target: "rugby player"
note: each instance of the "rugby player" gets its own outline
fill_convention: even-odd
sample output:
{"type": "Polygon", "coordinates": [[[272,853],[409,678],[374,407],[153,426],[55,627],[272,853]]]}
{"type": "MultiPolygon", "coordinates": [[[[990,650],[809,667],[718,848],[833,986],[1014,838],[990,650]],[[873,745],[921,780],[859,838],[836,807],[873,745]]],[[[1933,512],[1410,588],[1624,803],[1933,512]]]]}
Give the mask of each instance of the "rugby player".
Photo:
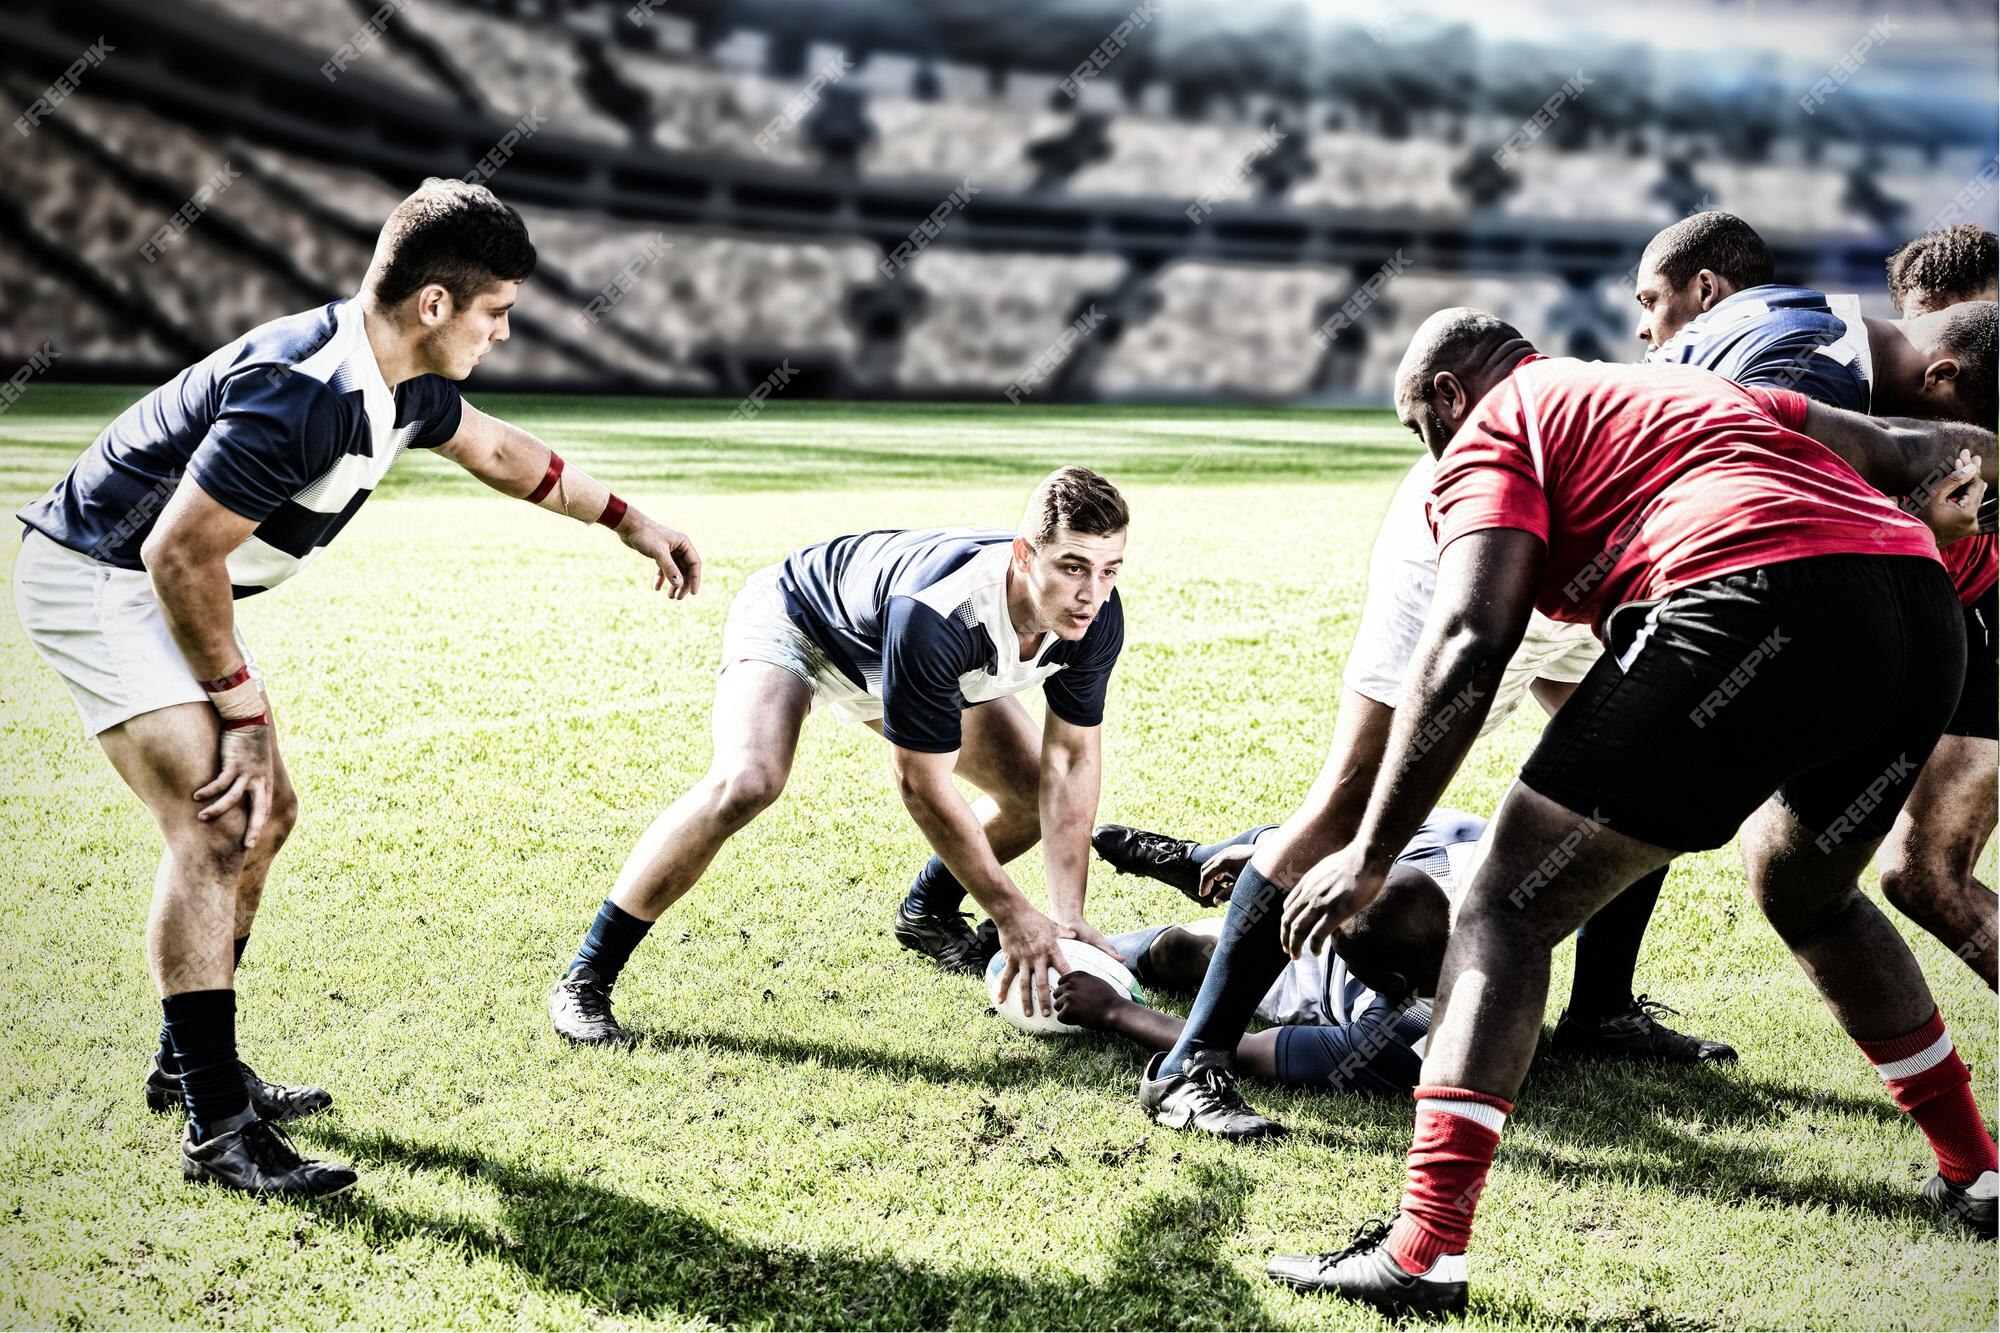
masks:
{"type": "Polygon", "coordinates": [[[1900,247],[1887,258],[1888,286],[1892,301],[1903,318],[1910,318],[1969,301],[1993,301],[2000,292],[2000,238],[1969,221],[1929,231],[1900,247]]]}
{"type": "Polygon", "coordinates": [[[2000,1160],[1915,957],[1856,883],[1952,712],[1963,671],[1962,619],[1931,530],[1825,451],[1897,453],[1917,478],[1954,459],[1932,506],[1957,510],[1963,527],[1992,473],[1993,433],[1962,424],[1881,421],[1825,407],[1789,390],[1747,389],[1693,367],[1599,365],[1542,358],[1514,328],[1482,312],[1454,308],[1425,321],[1398,369],[1397,414],[1439,459],[1432,503],[1442,553],[1438,597],[1359,836],[1299,882],[1276,925],[1288,953],[1303,953],[1374,899],[1395,857],[1459,765],[1531,609],[1598,628],[1608,651],[1550,726],[1496,815],[1488,852],[1461,902],[1446,955],[1402,1203],[1393,1223],[1372,1222],[1338,1253],[1273,1258],[1274,1279],[1395,1310],[1462,1311],[1466,1297],[1465,1250],[1489,1165],[1539,1034],[1551,946],[1629,883],[1680,852],[1720,847],[1740,826],[1748,879],[1761,909],[1932,1147],[1939,1167],[1922,1192],[1933,1206],[1991,1236],[2000,1160]],[[1580,598],[1570,595],[1582,569],[1602,570],[1580,598]],[[1426,727],[1459,700],[1471,701],[1450,724],[1426,727]]]}
{"type": "MultiPolygon", "coordinates": [[[[1863,318],[1853,296],[1827,296],[1810,289],[1770,285],[1740,291],[1691,321],[1649,359],[1704,367],[1747,386],[1794,388],[1816,401],[1857,411],[1992,424],[1996,417],[1996,347],[2000,347],[2000,322],[1992,300],[1968,301],[1895,321],[1863,318]]],[[[2000,539],[1989,533],[1970,536],[1943,546],[1943,557],[1964,611],[1968,653],[1966,675],[1956,710],[1879,854],[1883,891],[1890,903],[1955,952],[1993,988],[2000,959],[2000,899],[1974,876],[1977,860],[1995,828],[2000,757],[2000,659],[1994,631],[2000,616],[2000,539]]]]}
{"type": "Polygon", "coordinates": [[[1661,347],[1691,320],[1741,290],[1774,282],[1776,274],[1769,249],[1757,231],[1735,215],[1717,210],[1695,214],[1658,232],[1644,251],[1635,278],[1635,298],[1641,311],[1635,334],[1651,348],[1661,347]]]}
{"type": "Polygon", "coordinates": [[[463,403],[456,387],[508,333],[508,313],[537,256],[521,218],[484,187],[432,178],[390,213],[357,296],[257,326],[145,396],[109,425],[60,482],[19,512],[26,529],[14,576],[17,609],[31,641],[61,677],[116,772],[150,809],[166,844],[153,889],[146,945],[165,1020],[144,1090],[150,1106],[184,1105],[183,1174],[256,1194],[323,1195],[347,1188],[356,1178],[347,1166],[304,1159],[273,1126],[331,1104],[325,1090],[264,1082],[236,1058],[234,977],[275,856],[298,821],[298,801],[279,748],[270,691],[235,625],[233,601],[274,587],[296,573],[338,534],[405,448],[433,449],[499,491],[613,530],[683,596],[698,588],[700,563],[687,537],[648,518],[528,434],[463,403]]]}
{"type": "MultiPolygon", "coordinates": [[[[1458,811],[1437,810],[1424,824],[1398,859],[1380,898],[1323,945],[1290,962],[1258,1003],[1254,1017],[1272,1027],[1244,1037],[1234,1052],[1234,1066],[1260,1080],[1290,1088],[1406,1094],[1414,1088],[1449,928],[1450,905],[1487,821],[1458,811]]],[[[1070,971],[1055,987],[1055,1012],[1066,1023],[1121,1035],[1159,1059],[1176,1044],[1184,1025],[1180,1019],[1121,996],[1106,981],[1083,971],[1070,971]]],[[[1112,938],[1137,981],[1166,993],[1191,994],[1198,990],[1214,955],[1217,917],[1187,924],[1150,927],[1112,938]]],[[[1250,846],[1274,825],[1211,848],[1211,862],[1232,846],[1250,846]]],[[[1264,1134],[1282,1130],[1265,1120],[1264,1134]]]]}
{"type": "Polygon", "coordinates": [[[1038,483],[1017,533],[967,528],[869,532],[809,545],[751,576],[730,607],[713,710],[714,755],[707,776],[659,816],[634,849],[547,1003],[556,1032],[579,1044],[630,1042],[610,1007],[612,987],[652,923],[695,882],[726,841],[777,799],[787,781],[804,718],[818,704],[844,720],[865,722],[886,738],[902,801],[935,850],[891,920],[897,939],[951,971],[977,973],[1000,946],[1009,954],[1003,985],[1026,971],[1033,1008],[1050,1012],[1050,973],[1063,971],[1057,940],[1072,937],[1117,952],[1083,917],[1091,828],[1099,795],[1102,718],[1109,678],[1123,644],[1123,612],[1114,584],[1123,562],[1129,511],[1114,486],[1089,469],[1065,466],[1038,483]],[[1053,918],[1033,908],[1002,867],[1042,841],[1053,918]],[[959,910],[968,890],[992,920],[992,933],[976,936],[959,910]],[[1048,712],[1040,732],[1016,695],[1039,682],[1048,712]],[[952,781],[955,773],[986,793],[969,805],[952,781]]]}

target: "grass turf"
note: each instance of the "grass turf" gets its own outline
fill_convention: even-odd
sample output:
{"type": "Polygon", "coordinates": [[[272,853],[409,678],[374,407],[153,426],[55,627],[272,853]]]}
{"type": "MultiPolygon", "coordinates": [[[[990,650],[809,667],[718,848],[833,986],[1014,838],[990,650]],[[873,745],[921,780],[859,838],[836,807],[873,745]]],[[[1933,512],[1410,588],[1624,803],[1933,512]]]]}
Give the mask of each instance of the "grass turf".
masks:
{"type": "MultiPolygon", "coordinates": [[[[655,930],[620,985],[621,1014],[646,1040],[631,1054],[568,1051],[548,1031],[541,998],[641,828],[706,765],[708,699],[723,614],[742,577],[804,540],[867,527],[1011,522],[1033,477],[1061,461],[1097,465],[1129,491],[1128,643],[1108,714],[1102,817],[1213,837],[1290,810],[1324,752],[1378,517],[1414,445],[1383,413],[773,405],[751,423],[727,423],[728,403],[479,397],[694,536],[708,560],[704,595],[674,606],[615,541],[490,494],[440,460],[412,456],[310,572],[239,610],[277,700],[305,817],[278,865],[241,977],[243,1051],[266,1074],[334,1088],[337,1109],[296,1129],[302,1148],[358,1163],[364,1184],[348,1202],[268,1206],[178,1181],[175,1121],[145,1113],[137,1084],[159,1020],[142,946],[157,839],[10,618],[3,631],[5,982],[0,1021],[0,1324],[23,1325],[1378,1327],[1368,1311],[1289,1295],[1260,1276],[1267,1252],[1332,1246],[1396,1196],[1408,1103],[1256,1091],[1295,1135],[1250,1152],[1151,1128],[1134,1109],[1137,1056],[1104,1040],[1036,1041],[989,1018],[976,982],[938,976],[896,949],[885,919],[925,849],[895,798],[877,737],[815,718],[786,796],[655,930]]],[[[1641,961],[1641,986],[1745,1053],[1735,1071],[1538,1068],[1502,1145],[1474,1252],[1471,1324],[1579,1327],[1994,1327],[1996,1251],[1943,1229],[1915,1199],[1930,1156],[1749,902],[1733,848],[1678,863],[1641,961]]],[[[56,477],[133,391],[40,386],[0,419],[0,496],[11,510],[56,477]]],[[[1907,928],[1991,1109],[1996,1036],[1993,997],[1942,948],[1907,928]]],[[[1474,751],[1449,800],[1490,812],[1537,734],[1531,708],[1474,751]]],[[[1098,870],[1091,916],[1107,930],[1188,916],[1184,899],[1098,870]]],[[[1034,855],[1016,868],[1031,896],[1042,882],[1034,855]]]]}

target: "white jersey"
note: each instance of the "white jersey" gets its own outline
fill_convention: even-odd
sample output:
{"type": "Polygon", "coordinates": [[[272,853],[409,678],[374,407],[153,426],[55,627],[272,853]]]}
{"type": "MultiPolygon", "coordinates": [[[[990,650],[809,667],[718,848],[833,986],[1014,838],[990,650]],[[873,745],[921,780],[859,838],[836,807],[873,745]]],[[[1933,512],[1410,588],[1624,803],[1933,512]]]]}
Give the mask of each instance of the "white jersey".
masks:
{"type": "MultiPolygon", "coordinates": [[[[1398,706],[1436,592],[1439,552],[1425,512],[1435,462],[1427,452],[1421,454],[1394,494],[1372,551],[1361,623],[1347,661],[1345,683],[1356,692],[1392,708],[1398,706]]],[[[1481,731],[1484,736],[1502,723],[1517,707],[1536,678],[1573,684],[1582,680],[1601,654],[1601,646],[1589,626],[1556,622],[1534,610],[1523,639],[1506,668],[1481,731]]]]}

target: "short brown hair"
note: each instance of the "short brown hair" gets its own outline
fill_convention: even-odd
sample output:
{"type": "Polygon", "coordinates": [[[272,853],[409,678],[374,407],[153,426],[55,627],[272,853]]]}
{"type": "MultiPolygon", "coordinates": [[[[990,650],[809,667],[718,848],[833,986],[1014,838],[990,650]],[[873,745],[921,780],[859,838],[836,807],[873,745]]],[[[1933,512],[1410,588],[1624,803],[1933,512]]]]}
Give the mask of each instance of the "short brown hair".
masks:
{"type": "Polygon", "coordinates": [[[1038,548],[1054,540],[1059,531],[1066,530],[1077,535],[1106,536],[1125,531],[1129,525],[1129,511],[1123,498],[1112,484],[1090,469],[1078,466],[1065,466],[1044,477],[1031,496],[1021,525],[1021,535],[1038,548]]]}
{"type": "Polygon", "coordinates": [[[537,255],[521,216],[483,185],[433,177],[404,199],[384,222],[363,287],[385,306],[394,306],[433,282],[444,287],[460,306],[501,280],[525,281],[536,267],[537,255]]]}
{"type": "Polygon", "coordinates": [[[2000,275],[2000,239],[1974,222],[1964,222],[1925,233],[1903,245],[1887,258],[1889,294],[1899,313],[1906,317],[1927,312],[1908,308],[1911,296],[1923,294],[1929,312],[1979,297],[1996,284],[1996,275],[2000,275]]]}

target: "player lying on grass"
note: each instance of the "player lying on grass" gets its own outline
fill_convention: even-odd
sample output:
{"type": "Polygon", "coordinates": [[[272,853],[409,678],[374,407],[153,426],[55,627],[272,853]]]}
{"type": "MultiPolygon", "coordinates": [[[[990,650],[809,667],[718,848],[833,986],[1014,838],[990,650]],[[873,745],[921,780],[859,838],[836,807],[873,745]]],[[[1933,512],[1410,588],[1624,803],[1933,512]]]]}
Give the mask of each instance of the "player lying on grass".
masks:
{"type": "MultiPolygon", "coordinates": [[[[1414,1087],[1450,923],[1450,903],[1486,821],[1457,811],[1438,810],[1427,820],[1398,859],[1380,898],[1322,946],[1290,962],[1257,1005],[1255,1017],[1272,1027],[1243,1038],[1235,1052],[1235,1068],[1263,1081],[1293,1088],[1406,1094],[1414,1087]]],[[[1070,971],[1055,987],[1056,1017],[1082,1027],[1121,1035],[1159,1059],[1179,1040],[1183,1020],[1125,998],[1104,980],[1081,971],[1070,971]]],[[[1214,954],[1218,919],[1211,917],[1186,925],[1159,926],[1119,935],[1113,940],[1139,983],[1162,992],[1191,996],[1199,988],[1214,954]]]]}
{"type": "Polygon", "coordinates": [[[1991,1236],[1997,1154],[1916,958],[1857,882],[1951,714],[1963,672],[1962,620],[1931,529],[1830,457],[1822,440],[1899,455],[1918,477],[1957,457],[1939,500],[1966,527],[1992,465],[1993,434],[1959,424],[1882,422],[1685,367],[1604,365],[1542,358],[1514,328],[1482,312],[1455,308],[1425,321],[1398,368],[1397,414],[1439,459],[1431,503],[1442,552],[1438,596],[1359,835],[1246,931],[1274,933],[1293,956],[1314,947],[1374,900],[1399,851],[1456,771],[1532,609],[1599,627],[1608,651],[1549,727],[1496,814],[1487,854],[1461,901],[1445,958],[1402,1202],[1394,1221],[1370,1223],[1340,1252],[1273,1259],[1274,1279],[1395,1310],[1462,1311],[1466,1301],[1465,1253],[1485,1177],[1539,1035],[1551,947],[1634,879],[1682,852],[1720,847],[1738,831],[1754,899],[1932,1147],[1939,1167],[1923,1198],[1991,1236]],[[1603,571],[1578,598],[1575,579],[1586,568],[1603,571]]]}
{"type": "Polygon", "coordinates": [[[54,488],[19,512],[27,528],[15,572],[16,605],[30,640],[61,677],[120,778],[147,804],[167,844],[153,888],[146,949],[165,1018],[144,1093],[155,1110],[180,1102],[189,1114],[181,1149],[184,1174],[252,1192],[315,1195],[347,1188],[355,1177],[347,1167],[303,1159],[272,1126],[329,1105],[323,1089],[265,1083],[236,1059],[234,977],[275,856],[298,821],[298,800],[280,753],[268,685],[236,630],[233,601],[284,582],[334,538],[405,448],[435,449],[491,486],[583,522],[609,525],[682,596],[697,588],[700,564],[686,536],[651,521],[527,434],[462,403],[456,386],[508,332],[507,314],[536,257],[521,218],[481,186],[431,179],[387,219],[357,296],[262,325],[184,371],[117,417],[54,488]]]}
{"type": "MultiPolygon", "coordinates": [[[[1818,402],[1855,411],[1990,424],[1996,418],[1996,359],[2000,359],[2000,322],[1992,300],[1970,301],[1896,321],[1863,318],[1853,296],[1828,296],[1810,289],[1765,285],[1738,291],[1691,321],[1648,360],[1701,366],[1748,386],[1794,388],[1818,402]]],[[[1987,532],[1951,542],[1941,552],[1964,614],[1967,643],[1966,677],[1956,709],[1882,849],[1878,862],[1886,899],[1964,959],[1992,988],[1997,984],[1999,898],[1973,875],[1977,860],[1995,827],[2000,743],[2000,658],[1996,658],[1995,626],[2000,617],[2000,539],[1987,532]]],[[[1851,459],[1867,476],[1868,459],[1851,459]]]]}
{"type": "Polygon", "coordinates": [[[730,608],[713,711],[714,755],[707,775],[656,819],[632,853],[547,1003],[557,1033],[582,1044],[629,1041],[611,1008],[611,991],[630,955],[661,913],[691,888],[725,842],[777,799],[788,777],[804,718],[817,705],[884,735],[903,802],[935,851],[892,918],[897,939],[952,972],[978,973],[1001,945],[1009,957],[1003,990],[1020,970],[1030,977],[1031,1008],[1049,1013],[1051,973],[1062,971],[1059,938],[1110,945],[1083,917],[1090,834],[1100,790],[1100,728],[1109,680],[1123,643],[1123,613],[1113,585],[1123,564],[1128,511],[1116,488],[1089,469],[1066,466],[1035,488],[1018,533],[967,528],[863,533],[806,546],[750,577],[730,608]],[[1054,918],[1033,908],[1003,867],[1042,841],[1054,918]],[[967,891],[992,918],[994,935],[974,935],[960,909],[967,891]],[[1016,695],[1039,682],[1048,706],[1039,731],[1016,695]],[[954,785],[956,774],[986,795],[970,805],[954,785]]]}
{"type": "Polygon", "coordinates": [[[2000,238],[1969,221],[1931,230],[1902,246],[1887,258],[1889,294],[1900,315],[1907,319],[1970,301],[1993,301],[2000,295],[2000,238]]]}

